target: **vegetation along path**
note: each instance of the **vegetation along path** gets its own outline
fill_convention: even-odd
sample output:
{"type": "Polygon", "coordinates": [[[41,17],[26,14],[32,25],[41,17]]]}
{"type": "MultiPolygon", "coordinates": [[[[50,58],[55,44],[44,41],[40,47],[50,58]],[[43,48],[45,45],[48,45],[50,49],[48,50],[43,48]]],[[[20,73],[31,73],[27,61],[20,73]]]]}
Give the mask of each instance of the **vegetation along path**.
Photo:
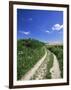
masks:
{"type": "Polygon", "coordinates": [[[47,64],[49,62],[50,59],[50,54],[53,55],[53,64],[49,71],[50,72],[51,76],[52,79],[61,78],[61,75],[60,74],[61,74],[61,72],[59,67],[59,63],[56,56],[55,56],[55,54],[51,54],[51,52],[49,50],[46,51],[46,49],[45,49],[45,55],[34,65],[34,67],[30,70],[21,78],[21,80],[30,80],[31,79],[31,80],[42,80],[42,79],[46,79],[46,75],[48,75],[47,73],[48,73],[48,66],[47,66],[48,64],[47,64]],[[48,51],[48,52],[47,52],[48,51]]]}
{"type": "Polygon", "coordinates": [[[33,77],[35,73],[38,69],[40,66],[44,61],[47,55],[47,51],[45,49],[45,55],[35,64],[33,68],[26,73],[21,79],[22,80],[28,80],[32,78],[33,78],[33,77]]]}

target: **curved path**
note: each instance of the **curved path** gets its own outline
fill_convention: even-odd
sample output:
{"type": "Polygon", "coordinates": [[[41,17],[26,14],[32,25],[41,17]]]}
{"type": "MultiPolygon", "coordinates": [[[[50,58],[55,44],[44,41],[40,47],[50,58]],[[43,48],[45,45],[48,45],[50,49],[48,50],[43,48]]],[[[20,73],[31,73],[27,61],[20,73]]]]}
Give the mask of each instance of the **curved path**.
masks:
{"type": "Polygon", "coordinates": [[[59,67],[59,63],[56,56],[53,54],[54,58],[54,60],[52,68],[50,70],[51,75],[52,79],[56,79],[61,78],[61,74],[60,76],[61,72],[59,67]]]}
{"type": "Polygon", "coordinates": [[[40,66],[36,72],[32,79],[35,80],[39,80],[46,79],[45,76],[46,78],[47,68],[47,59],[44,60],[44,61],[40,66]]]}
{"type": "MultiPolygon", "coordinates": [[[[47,64],[50,59],[50,57],[49,57],[52,52],[51,53],[48,49],[47,52],[45,48],[45,53],[43,57],[35,64],[33,68],[30,68],[32,69],[28,71],[21,79],[22,80],[31,80],[29,79],[36,80],[40,80],[45,79],[45,78],[47,71],[47,64]],[[48,50],[48,55],[47,53],[48,50]]],[[[56,54],[53,54],[54,58],[53,57],[54,62],[53,60],[53,65],[51,69],[50,68],[51,77],[52,79],[61,78],[61,74],[60,76],[61,72],[59,67],[59,63],[56,56],[54,55],[56,54]]]]}
{"type": "Polygon", "coordinates": [[[30,80],[32,77],[33,79],[33,77],[35,73],[38,69],[45,59],[47,55],[47,51],[45,49],[45,55],[35,64],[33,68],[26,73],[21,79],[22,80],[30,80]]]}
{"type": "Polygon", "coordinates": [[[56,55],[51,52],[52,51],[47,50],[47,56],[43,63],[42,63],[36,72],[32,79],[35,80],[39,80],[46,79],[46,76],[48,72],[47,68],[48,70],[47,66],[48,68],[47,64],[50,59],[50,54],[52,53],[53,55],[53,65],[50,70],[51,75],[51,79],[56,79],[57,77],[57,79],[61,78],[61,74],[60,76],[61,72],[59,67],[59,63],[56,56],[54,56],[56,55]]]}

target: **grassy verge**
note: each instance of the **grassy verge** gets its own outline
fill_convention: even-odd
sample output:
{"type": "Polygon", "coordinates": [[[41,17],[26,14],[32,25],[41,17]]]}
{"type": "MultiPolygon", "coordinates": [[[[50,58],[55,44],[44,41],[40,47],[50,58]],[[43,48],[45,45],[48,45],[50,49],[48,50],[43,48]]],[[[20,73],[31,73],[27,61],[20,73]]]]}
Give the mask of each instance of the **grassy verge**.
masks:
{"type": "Polygon", "coordinates": [[[45,50],[43,46],[45,45],[41,42],[36,40],[27,39],[27,42],[29,43],[29,45],[27,44],[27,47],[25,43],[26,43],[26,40],[18,40],[17,43],[17,80],[21,79],[21,77],[25,74],[27,74],[25,73],[29,71],[27,70],[30,70],[36,63],[45,53],[45,50]]]}
{"type": "Polygon", "coordinates": [[[59,66],[61,71],[61,76],[63,79],[63,46],[62,45],[60,46],[48,46],[47,48],[57,56],[59,62],[59,66]]]}
{"type": "MultiPolygon", "coordinates": [[[[53,57],[54,59],[52,52],[49,56],[49,59],[47,65],[47,72],[46,77],[47,79],[51,79],[51,75],[50,70],[52,68],[53,64],[53,57]]],[[[47,56],[47,58],[48,58],[48,57],[47,56]]]]}

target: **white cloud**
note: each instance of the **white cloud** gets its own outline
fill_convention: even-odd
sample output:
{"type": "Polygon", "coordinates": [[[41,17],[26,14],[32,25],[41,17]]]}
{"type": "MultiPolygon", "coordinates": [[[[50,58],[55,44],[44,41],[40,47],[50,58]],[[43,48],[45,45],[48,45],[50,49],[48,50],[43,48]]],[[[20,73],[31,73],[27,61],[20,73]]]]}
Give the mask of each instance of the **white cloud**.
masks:
{"type": "Polygon", "coordinates": [[[49,33],[51,33],[47,30],[44,32],[49,33]]]}
{"type": "Polygon", "coordinates": [[[27,31],[28,32],[24,31],[18,31],[23,34],[28,35],[31,33],[27,31]]]}
{"type": "Polygon", "coordinates": [[[31,33],[29,32],[22,32],[26,35],[29,35],[31,33]]]}
{"type": "Polygon", "coordinates": [[[56,25],[53,25],[52,30],[60,31],[63,27],[63,25],[58,24],[54,24],[56,25]]]}

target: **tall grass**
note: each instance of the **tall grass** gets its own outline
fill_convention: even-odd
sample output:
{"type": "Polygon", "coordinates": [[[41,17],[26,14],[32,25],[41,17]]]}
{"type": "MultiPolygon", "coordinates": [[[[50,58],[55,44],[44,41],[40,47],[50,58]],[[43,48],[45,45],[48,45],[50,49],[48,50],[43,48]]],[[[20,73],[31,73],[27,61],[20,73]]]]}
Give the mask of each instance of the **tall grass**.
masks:
{"type": "Polygon", "coordinates": [[[48,64],[47,62],[47,70],[46,77],[47,79],[51,79],[51,75],[50,70],[52,68],[53,64],[54,58],[52,53],[50,53],[48,57],[47,55],[48,64]]]}
{"type": "Polygon", "coordinates": [[[21,79],[22,76],[26,74],[26,71],[27,73],[29,69],[30,70],[36,63],[45,53],[45,50],[43,46],[45,45],[43,43],[36,40],[27,39],[28,42],[30,42],[30,46],[29,44],[30,47],[28,47],[24,44],[26,40],[18,40],[17,43],[17,80],[21,79]]]}

